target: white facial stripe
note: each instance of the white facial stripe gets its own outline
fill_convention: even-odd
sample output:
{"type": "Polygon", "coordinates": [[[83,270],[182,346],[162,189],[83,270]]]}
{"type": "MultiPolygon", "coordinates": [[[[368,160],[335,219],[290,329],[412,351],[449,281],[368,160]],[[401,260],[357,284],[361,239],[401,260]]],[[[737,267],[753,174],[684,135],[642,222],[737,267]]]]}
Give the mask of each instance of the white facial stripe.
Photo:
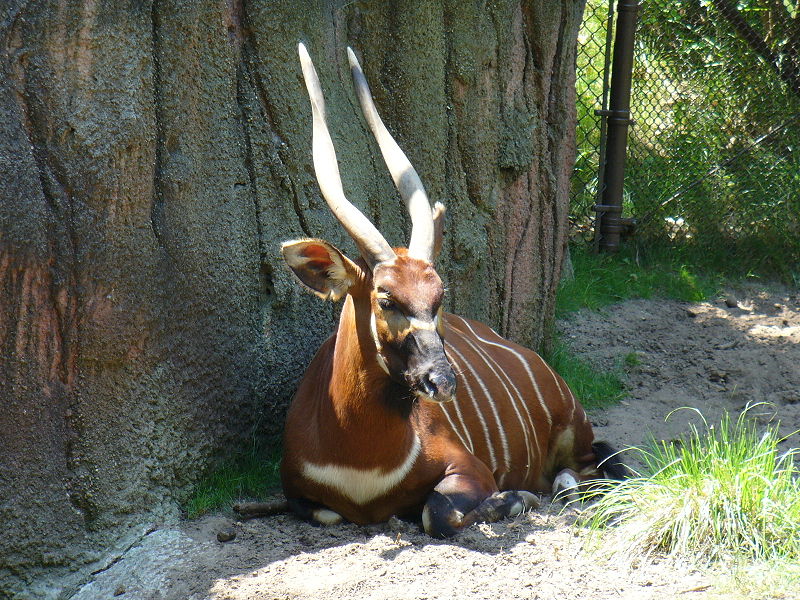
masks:
{"type": "Polygon", "coordinates": [[[420,319],[413,317],[408,317],[408,321],[411,329],[414,330],[427,330],[432,331],[436,330],[436,320],[432,321],[420,319]]]}
{"type": "Polygon", "coordinates": [[[371,312],[370,324],[370,328],[371,334],[377,350],[380,352],[382,348],[381,344],[378,337],[377,330],[375,314],[371,312]]]}
{"type": "Polygon", "coordinates": [[[388,367],[385,360],[380,352],[376,352],[376,359],[378,364],[384,372],[388,375],[390,375],[388,367]]]}
{"type": "Polygon", "coordinates": [[[371,334],[377,350],[376,355],[376,360],[378,364],[384,372],[388,375],[390,374],[386,362],[381,353],[381,345],[378,338],[375,317],[373,312],[370,319],[370,328],[371,334]]]}
{"type": "Polygon", "coordinates": [[[332,464],[320,465],[309,462],[303,464],[303,476],[319,484],[329,487],[359,505],[364,505],[386,494],[403,481],[413,467],[420,453],[421,445],[419,438],[415,435],[412,445],[403,463],[394,469],[387,471],[379,467],[372,469],[359,469],[348,466],[332,464]]]}

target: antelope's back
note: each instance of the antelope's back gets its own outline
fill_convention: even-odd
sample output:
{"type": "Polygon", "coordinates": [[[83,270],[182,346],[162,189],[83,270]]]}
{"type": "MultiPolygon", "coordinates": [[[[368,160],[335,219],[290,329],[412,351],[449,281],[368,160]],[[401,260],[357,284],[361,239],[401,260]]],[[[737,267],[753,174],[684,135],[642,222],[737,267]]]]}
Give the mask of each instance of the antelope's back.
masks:
{"type": "Polygon", "coordinates": [[[566,384],[538,354],[503,338],[486,325],[451,314],[445,314],[446,331],[445,350],[458,378],[456,401],[440,405],[448,424],[464,446],[484,462],[492,472],[500,489],[526,489],[548,492],[555,468],[579,467],[571,457],[591,453],[592,431],[585,413],[566,384]]]}

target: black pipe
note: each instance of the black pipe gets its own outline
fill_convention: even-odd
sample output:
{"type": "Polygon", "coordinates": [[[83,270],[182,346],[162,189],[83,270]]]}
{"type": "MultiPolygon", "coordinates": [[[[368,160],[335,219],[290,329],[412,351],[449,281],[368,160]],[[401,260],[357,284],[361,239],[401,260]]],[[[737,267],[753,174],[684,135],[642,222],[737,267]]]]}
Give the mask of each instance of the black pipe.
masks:
{"type": "Polygon", "coordinates": [[[606,145],[606,160],[603,179],[605,186],[603,190],[601,204],[594,206],[598,214],[599,228],[599,249],[606,251],[616,251],[619,247],[620,234],[623,228],[621,216],[628,127],[632,122],[630,116],[630,97],[633,62],[634,36],[636,27],[639,4],[637,0],[619,0],[617,7],[617,19],[612,68],[609,108],[606,115],[608,126],[608,137],[606,145]]]}
{"type": "MultiPolygon", "coordinates": [[[[601,100],[601,108],[595,111],[596,115],[600,117],[600,130],[598,160],[598,176],[597,187],[595,193],[595,204],[602,205],[602,196],[605,185],[604,179],[605,175],[607,132],[607,121],[610,84],[610,71],[614,30],[614,0],[608,0],[606,24],[606,38],[604,48],[603,86],[601,100]]],[[[594,252],[599,252],[600,234],[599,229],[602,213],[597,213],[595,221],[594,252]]]]}

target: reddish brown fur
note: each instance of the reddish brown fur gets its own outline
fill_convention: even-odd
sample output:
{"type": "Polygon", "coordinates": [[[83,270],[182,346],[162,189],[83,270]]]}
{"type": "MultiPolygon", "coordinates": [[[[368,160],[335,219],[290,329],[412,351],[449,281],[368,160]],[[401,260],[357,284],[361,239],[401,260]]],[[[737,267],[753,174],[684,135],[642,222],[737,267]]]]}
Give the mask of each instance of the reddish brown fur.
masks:
{"type": "Polygon", "coordinates": [[[432,264],[441,247],[443,206],[430,207],[420,178],[379,118],[356,55],[348,48],[348,58],[362,110],[413,222],[410,251],[392,250],[378,230],[345,197],[325,116],[322,88],[306,48],[301,42],[298,48],[305,83],[312,105],[314,166],[326,202],[356,243],[364,260],[358,266],[323,240],[295,240],[282,245],[283,256],[300,280],[323,299],[347,296],[337,332],[320,348],[299,388],[287,418],[282,479],[289,505],[302,516],[330,524],[340,517],[359,523],[382,521],[393,515],[420,514],[426,530],[433,535],[450,536],[477,520],[496,520],[536,505],[535,497],[525,490],[548,492],[554,474],[564,469],[555,482],[556,487],[574,488],[578,479],[597,473],[590,424],[563,381],[534,353],[505,340],[483,325],[441,313],[443,286],[432,264]]]}
{"type": "MultiPolygon", "coordinates": [[[[459,382],[455,403],[439,404],[424,400],[411,402],[408,391],[393,382],[376,361],[376,347],[370,332],[370,318],[375,306],[376,290],[387,290],[405,309],[436,314],[441,297],[441,283],[431,265],[401,256],[393,267],[377,269],[375,282],[364,268],[346,297],[337,332],[323,344],[307,370],[287,416],[282,474],[286,497],[300,498],[328,507],[354,523],[379,522],[393,515],[418,514],[432,490],[446,475],[454,475],[460,490],[484,499],[499,489],[521,489],[549,493],[554,474],[565,467],[579,471],[593,465],[592,430],[584,412],[561,379],[535,353],[501,338],[486,326],[445,313],[444,319],[446,350],[459,382]],[[304,477],[303,463],[344,466],[361,470],[378,469],[388,473],[402,464],[411,448],[415,432],[421,443],[420,455],[404,479],[387,493],[360,505],[339,491],[304,477]],[[504,427],[510,461],[505,459],[498,422],[504,427]],[[565,432],[571,433],[575,440],[561,447],[558,442],[565,432]],[[525,441],[526,428],[531,446],[535,434],[539,444],[529,453],[525,441]],[[499,419],[494,416],[482,387],[493,399],[499,419]],[[540,403],[526,366],[533,375],[544,403],[540,403]],[[512,401],[516,388],[522,396],[526,407],[512,401]],[[471,452],[461,440],[468,435],[474,444],[471,452]],[[489,443],[477,412],[484,413],[489,443]],[[459,431],[462,420],[468,432],[459,431]],[[524,357],[524,365],[512,352],[524,357]],[[406,402],[411,412],[400,409],[406,402]],[[469,396],[470,389],[478,404],[469,396]]],[[[381,339],[390,334],[378,328],[381,339]]]]}

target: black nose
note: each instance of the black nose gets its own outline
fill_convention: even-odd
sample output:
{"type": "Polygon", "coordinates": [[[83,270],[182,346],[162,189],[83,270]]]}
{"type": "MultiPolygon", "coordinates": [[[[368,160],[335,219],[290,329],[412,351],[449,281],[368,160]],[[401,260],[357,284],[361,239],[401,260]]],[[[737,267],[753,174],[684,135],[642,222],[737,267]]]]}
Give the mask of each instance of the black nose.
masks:
{"type": "Polygon", "coordinates": [[[456,380],[452,371],[449,372],[435,371],[426,373],[421,379],[420,384],[421,391],[432,400],[436,402],[444,402],[452,400],[454,396],[456,387],[456,380]]]}

